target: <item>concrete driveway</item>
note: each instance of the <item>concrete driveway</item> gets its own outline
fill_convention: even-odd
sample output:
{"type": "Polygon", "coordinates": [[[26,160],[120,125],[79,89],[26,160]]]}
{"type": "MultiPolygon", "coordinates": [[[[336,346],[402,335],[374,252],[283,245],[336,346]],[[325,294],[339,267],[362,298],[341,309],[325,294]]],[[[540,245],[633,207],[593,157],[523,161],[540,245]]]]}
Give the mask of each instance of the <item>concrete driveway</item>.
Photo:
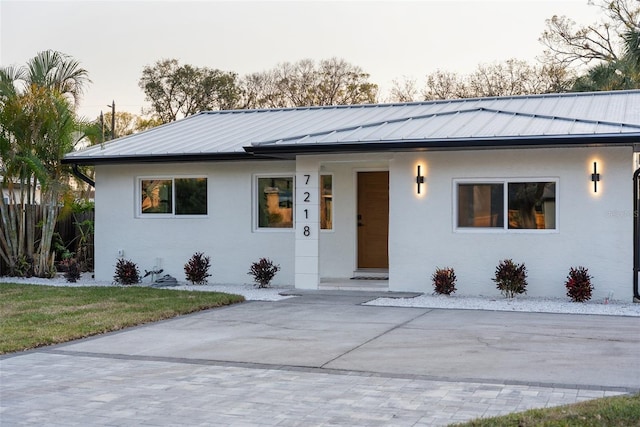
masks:
{"type": "Polygon", "coordinates": [[[640,318],[361,306],[376,295],[345,292],[318,292],[277,302],[253,302],[194,314],[101,336],[3,358],[0,362],[0,425],[40,424],[157,425],[441,425],[453,422],[640,390],[640,318]]]}

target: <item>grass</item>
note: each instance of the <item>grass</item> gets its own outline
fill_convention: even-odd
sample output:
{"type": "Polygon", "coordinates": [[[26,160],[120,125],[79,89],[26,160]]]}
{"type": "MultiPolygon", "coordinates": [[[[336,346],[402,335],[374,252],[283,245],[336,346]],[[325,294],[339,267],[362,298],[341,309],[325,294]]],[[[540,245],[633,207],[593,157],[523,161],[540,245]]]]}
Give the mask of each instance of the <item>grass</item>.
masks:
{"type": "Polygon", "coordinates": [[[543,409],[536,409],[494,418],[479,419],[455,425],[459,427],[500,427],[505,426],[528,427],[625,427],[640,426],[640,394],[626,395],[586,401],[575,404],[543,409]]]}
{"type": "Polygon", "coordinates": [[[14,352],[68,341],[194,312],[244,301],[244,296],[213,292],[179,291],[141,287],[60,287],[2,283],[0,287],[0,354],[14,352]]]}

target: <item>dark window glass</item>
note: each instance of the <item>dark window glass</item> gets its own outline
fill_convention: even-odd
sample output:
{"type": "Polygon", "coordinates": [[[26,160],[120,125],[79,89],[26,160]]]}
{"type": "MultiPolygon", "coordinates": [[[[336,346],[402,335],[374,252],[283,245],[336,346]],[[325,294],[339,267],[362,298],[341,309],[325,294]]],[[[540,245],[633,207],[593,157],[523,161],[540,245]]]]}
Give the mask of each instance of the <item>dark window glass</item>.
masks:
{"type": "Polygon", "coordinates": [[[175,178],[175,191],[176,215],[207,215],[207,178],[175,178]]]}
{"type": "Polygon", "coordinates": [[[496,184],[458,184],[458,227],[475,227],[484,228],[491,227],[504,228],[504,186],[501,182],[496,184]]]}
{"type": "Polygon", "coordinates": [[[508,229],[556,229],[556,186],[555,182],[526,182],[524,183],[508,183],[508,229]]]}

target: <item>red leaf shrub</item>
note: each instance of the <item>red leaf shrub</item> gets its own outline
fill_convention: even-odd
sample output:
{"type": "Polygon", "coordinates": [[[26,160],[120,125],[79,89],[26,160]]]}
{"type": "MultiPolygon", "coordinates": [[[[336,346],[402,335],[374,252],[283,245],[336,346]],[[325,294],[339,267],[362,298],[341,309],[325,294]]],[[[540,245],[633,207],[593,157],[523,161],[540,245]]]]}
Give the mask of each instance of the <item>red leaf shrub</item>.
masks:
{"type": "Polygon", "coordinates": [[[567,296],[571,298],[572,301],[577,302],[584,302],[590,300],[592,295],[593,287],[591,283],[592,276],[588,275],[588,269],[579,265],[577,268],[571,267],[565,283],[565,286],[567,290],[567,296]]]}
{"type": "Polygon", "coordinates": [[[207,283],[207,277],[212,276],[208,272],[210,265],[210,257],[206,256],[200,252],[196,252],[184,266],[185,275],[187,280],[192,283],[198,285],[207,283]]]}
{"type": "Polygon", "coordinates": [[[262,258],[257,262],[255,262],[251,265],[250,270],[247,274],[253,275],[255,282],[259,288],[264,288],[269,287],[271,281],[275,275],[280,269],[280,265],[275,265],[272,261],[267,258],[262,258]]]}
{"type": "Polygon", "coordinates": [[[141,279],[139,270],[137,265],[132,261],[119,258],[116,265],[116,269],[114,277],[114,282],[123,285],[130,285],[134,284],[139,283],[141,279]]]}
{"type": "Polygon", "coordinates": [[[527,276],[525,264],[515,264],[511,259],[507,259],[500,262],[496,268],[495,274],[495,278],[491,279],[497,284],[497,287],[505,297],[512,298],[517,294],[526,293],[526,288],[527,284],[526,277],[527,276]]]}
{"type": "Polygon", "coordinates": [[[456,279],[457,279],[453,268],[447,267],[445,268],[437,268],[432,277],[433,284],[435,291],[435,293],[440,294],[450,295],[456,291],[455,285],[456,279]]]}

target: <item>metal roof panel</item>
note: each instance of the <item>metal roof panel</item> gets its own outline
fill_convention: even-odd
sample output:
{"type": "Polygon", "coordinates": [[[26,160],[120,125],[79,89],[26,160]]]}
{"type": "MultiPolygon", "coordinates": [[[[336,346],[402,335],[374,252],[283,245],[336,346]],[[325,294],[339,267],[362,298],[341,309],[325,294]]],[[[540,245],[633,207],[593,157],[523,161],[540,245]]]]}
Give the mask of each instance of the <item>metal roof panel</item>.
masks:
{"type": "Polygon", "coordinates": [[[70,164],[79,159],[89,163],[94,160],[120,158],[148,158],[156,156],[190,156],[202,154],[224,154],[245,153],[245,147],[290,144],[331,144],[378,141],[382,142],[439,139],[508,138],[522,136],[544,138],[549,135],[566,137],[603,134],[626,134],[640,131],[640,90],[558,94],[464,99],[408,103],[251,110],[236,110],[204,112],[136,134],[124,137],[66,155],[64,161],[70,164]]]}

